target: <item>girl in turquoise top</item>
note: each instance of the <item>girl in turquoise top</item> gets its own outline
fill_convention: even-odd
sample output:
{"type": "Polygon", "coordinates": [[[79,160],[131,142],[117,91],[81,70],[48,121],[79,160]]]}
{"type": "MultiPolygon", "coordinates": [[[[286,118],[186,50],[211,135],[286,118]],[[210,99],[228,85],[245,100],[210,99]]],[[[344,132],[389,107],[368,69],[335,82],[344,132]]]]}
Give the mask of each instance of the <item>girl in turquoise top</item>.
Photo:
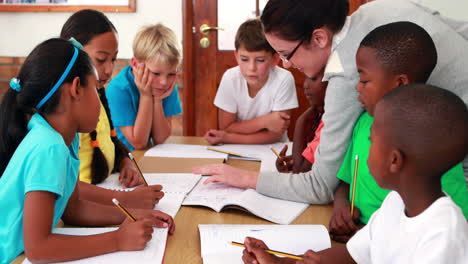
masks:
{"type": "Polygon", "coordinates": [[[17,78],[13,78],[0,106],[0,206],[2,213],[0,220],[0,263],[8,263],[24,251],[31,262],[58,262],[78,259],[123,250],[142,250],[151,238],[152,226],[169,227],[173,232],[173,219],[162,212],[142,209],[133,211],[139,220],[135,222],[124,221],[125,216],[113,207],[100,205],[80,199],[77,179],[79,166],[78,151],[79,143],[78,132],[88,133],[96,127],[100,106],[96,90],[97,80],[92,62],[86,53],[75,47],[70,42],[59,39],[50,39],[38,45],[25,60],[17,78]],[[69,236],[50,233],[61,217],[67,224],[90,226],[115,225],[124,222],[117,231],[93,236],[69,236]],[[138,216],[148,215],[144,218],[138,216]]]}

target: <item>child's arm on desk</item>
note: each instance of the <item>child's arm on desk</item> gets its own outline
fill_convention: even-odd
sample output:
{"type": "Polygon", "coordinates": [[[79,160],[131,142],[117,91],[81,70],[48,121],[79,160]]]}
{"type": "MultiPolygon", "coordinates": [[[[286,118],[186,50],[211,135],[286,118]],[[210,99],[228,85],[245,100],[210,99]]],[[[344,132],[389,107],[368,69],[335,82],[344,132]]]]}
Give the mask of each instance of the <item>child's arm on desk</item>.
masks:
{"type": "Polygon", "coordinates": [[[232,133],[247,134],[251,134],[266,129],[270,131],[282,134],[289,126],[289,122],[291,110],[279,111],[274,111],[270,113],[249,120],[236,122],[237,116],[235,113],[230,113],[223,110],[219,108],[218,115],[218,119],[219,129],[232,133]]]}
{"type": "Polygon", "coordinates": [[[142,219],[132,223],[128,222],[124,223],[117,231],[91,236],[72,236],[55,234],[51,233],[55,206],[56,194],[44,191],[33,191],[26,193],[23,224],[24,230],[24,243],[25,253],[28,259],[32,262],[58,262],[79,259],[117,251],[123,251],[140,250],[145,248],[146,244],[151,238],[151,234],[153,230],[151,221],[147,219],[142,219]]]}
{"type": "Polygon", "coordinates": [[[213,145],[222,143],[245,144],[263,144],[274,143],[279,141],[283,133],[280,134],[266,130],[261,131],[250,134],[231,133],[221,130],[210,130],[203,136],[209,143],[213,145]]]}
{"type": "Polygon", "coordinates": [[[362,227],[362,223],[359,222],[360,212],[357,207],[354,208],[353,217],[350,213],[351,206],[348,200],[349,195],[350,185],[342,181],[341,180],[339,185],[335,192],[334,198],[333,209],[333,214],[330,221],[329,227],[329,231],[332,239],[342,243],[346,242],[362,227]]]}

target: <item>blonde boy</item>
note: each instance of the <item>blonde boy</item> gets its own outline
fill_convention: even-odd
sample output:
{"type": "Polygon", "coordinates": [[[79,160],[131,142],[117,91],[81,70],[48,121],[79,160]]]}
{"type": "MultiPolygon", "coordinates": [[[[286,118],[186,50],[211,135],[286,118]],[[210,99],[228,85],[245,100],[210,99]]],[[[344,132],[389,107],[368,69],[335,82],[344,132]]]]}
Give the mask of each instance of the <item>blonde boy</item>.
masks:
{"type": "Polygon", "coordinates": [[[134,56],[131,60],[130,65],[123,69],[110,83],[106,91],[113,120],[119,138],[130,150],[143,149],[150,145],[163,143],[171,133],[171,117],[182,112],[176,81],[177,70],[180,60],[180,53],[177,40],[173,31],[161,24],[143,27],[137,34],[133,43],[133,50],[134,56]]]}
{"type": "Polygon", "coordinates": [[[289,125],[291,110],[298,106],[294,78],[290,72],[276,66],[279,60],[278,56],[265,38],[260,21],[256,19],[245,21],[239,28],[236,36],[235,45],[236,49],[235,56],[239,65],[226,71],[221,81],[214,103],[218,108],[218,126],[220,130],[209,130],[205,135],[205,139],[211,144],[225,143],[262,144],[288,140],[286,131],[289,125]]]}

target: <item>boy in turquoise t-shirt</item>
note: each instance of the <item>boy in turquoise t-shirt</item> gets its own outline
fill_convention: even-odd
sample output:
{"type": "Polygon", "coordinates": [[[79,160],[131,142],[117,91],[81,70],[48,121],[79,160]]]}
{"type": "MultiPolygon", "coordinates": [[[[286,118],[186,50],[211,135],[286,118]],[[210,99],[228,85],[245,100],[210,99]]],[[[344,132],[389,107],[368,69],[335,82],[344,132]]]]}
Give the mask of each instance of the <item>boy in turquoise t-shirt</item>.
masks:
{"type": "MultiPolygon", "coordinates": [[[[337,177],[342,181],[335,192],[334,213],[330,222],[330,235],[335,241],[346,242],[358,230],[369,221],[370,217],[381,205],[386,196],[390,191],[380,188],[370,173],[367,163],[371,141],[369,140],[375,105],[385,94],[402,85],[410,83],[427,81],[437,62],[437,53],[433,41],[426,31],[417,25],[409,22],[399,22],[385,25],[377,28],[368,34],[362,41],[356,57],[356,61],[360,79],[356,88],[359,93],[359,99],[366,111],[361,116],[355,125],[351,141],[341,167],[338,172],[337,177]],[[359,159],[355,193],[354,212],[352,216],[350,212],[352,191],[349,190],[353,183],[354,164],[356,154],[359,159]]],[[[445,173],[441,180],[442,188],[462,210],[464,215],[468,218],[468,192],[465,181],[461,162],[445,173]]]]}

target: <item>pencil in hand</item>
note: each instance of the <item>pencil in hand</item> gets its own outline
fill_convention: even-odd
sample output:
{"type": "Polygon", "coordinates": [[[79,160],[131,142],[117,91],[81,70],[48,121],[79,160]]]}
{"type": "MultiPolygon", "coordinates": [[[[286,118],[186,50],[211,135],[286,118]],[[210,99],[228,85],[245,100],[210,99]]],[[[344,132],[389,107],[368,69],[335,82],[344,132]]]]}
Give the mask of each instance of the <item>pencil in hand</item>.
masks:
{"type": "Polygon", "coordinates": [[[148,186],[148,184],[141,171],[137,163],[132,154],[132,152],[131,154],[129,151],[128,156],[133,162],[138,171],[141,178],[142,179],[145,186],[148,186]]]}
{"type": "MultiPolygon", "coordinates": [[[[272,152],[276,155],[278,159],[281,159],[281,157],[274,147],[271,147],[272,152]]],[[[287,166],[287,164],[285,160],[283,160],[283,162],[284,166],[288,167],[287,166]]]]}
{"type": "Polygon", "coordinates": [[[355,194],[356,192],[356,183],[357,179],[358,167],[359,156],[357,155],[356,154],[355,159],[354,173],[353,180],[352,193],[351,206],[351,210],[350,212],[352,218],[354,211],[355,194]]]}
{"type": "MultiPolygon", "coordinates": [[[[272,254],[289,258],[298,260],[302,260],[303,258],[300,256],[292,254],[282,252],[273,250],[265,249],[263,249],[267,252],[271,254],[272,254]]],[[[242,243],[231,241],[230,244],[236,246],[242,247],[245,248],[245,245],[242,243]]]]}
{"type": "Polygon", "coordinates": [[[130,219],[134,222],[136,221],[136,218],[131,215],[129,211],[122,206],[116,198],[113,198],[112,200],[115,205],[130,219]]]}

